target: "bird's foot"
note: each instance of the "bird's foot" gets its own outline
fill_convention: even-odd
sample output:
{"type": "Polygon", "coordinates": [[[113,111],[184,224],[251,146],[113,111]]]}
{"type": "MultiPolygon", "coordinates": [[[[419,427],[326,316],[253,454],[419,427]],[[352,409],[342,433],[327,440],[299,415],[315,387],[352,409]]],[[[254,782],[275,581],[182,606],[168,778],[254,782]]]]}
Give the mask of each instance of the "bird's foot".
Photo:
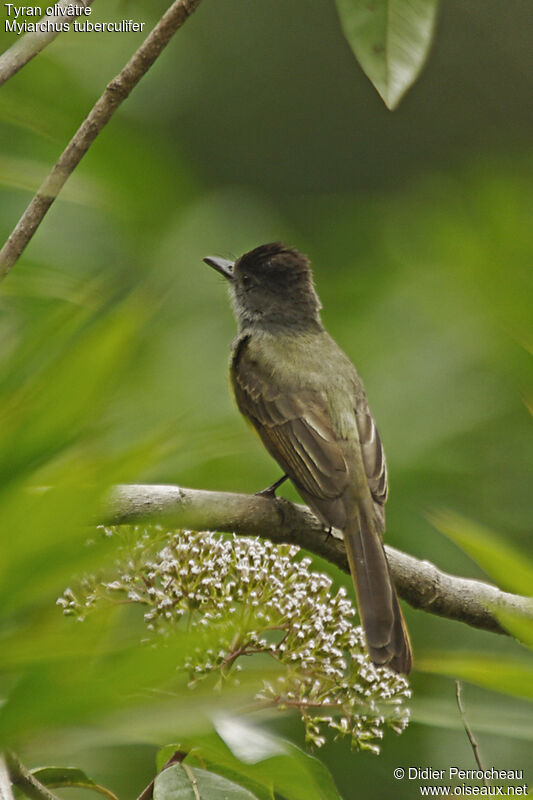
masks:
{"type": "Polygon", "coordinates": [[[275,493],[277,489],[288,477],[287,475],[283,475],[283,476],[271,485],[264,489],[255,493],[255,496],[265,497],[269,499],[275,499],[276,495],[275,493]]]}

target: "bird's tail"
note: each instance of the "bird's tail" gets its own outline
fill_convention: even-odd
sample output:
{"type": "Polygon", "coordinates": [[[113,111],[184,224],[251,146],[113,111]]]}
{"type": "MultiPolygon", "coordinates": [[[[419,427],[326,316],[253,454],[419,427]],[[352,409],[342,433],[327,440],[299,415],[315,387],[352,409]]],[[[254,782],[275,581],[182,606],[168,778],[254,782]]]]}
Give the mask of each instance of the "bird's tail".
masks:
{"type": "Polygon", "coordinates": [[[362,512],[353,518],[343,531],[345,544],[353,580],[355,585],[361,619],[371,660],[377,665],[388,666],[396,672],[409,674],[412,664],[412,651],[409,636],[391,576],[381,537],[373,521],[368,521],[362,512]]]}

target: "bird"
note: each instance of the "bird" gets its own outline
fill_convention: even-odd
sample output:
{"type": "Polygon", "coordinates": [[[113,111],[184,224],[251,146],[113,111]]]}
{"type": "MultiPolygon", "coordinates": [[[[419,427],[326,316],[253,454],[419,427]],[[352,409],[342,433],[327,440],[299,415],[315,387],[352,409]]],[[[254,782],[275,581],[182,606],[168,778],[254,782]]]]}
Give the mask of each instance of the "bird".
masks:
{"type": "Polygon", "coordinates": [[[388,481],[384,449],[361,379],[349,358],[325,329],[320,316],[321,304],[315,289],[310,261],[304,254],[278,241],[252,248],[234,262],[214,255],[202,259],[227,279],[239,331],[231,346],[230,379],[238,409],[257,432],[266,449],[283,470],[283,477],[265,491],[270,494],[288,477],[304,501],[328,529],[335,528],[342,532],[370,660],[377,666],[385,666],[398,673],[408,674],[412,666],[412,648],[383,545],[388,481]]]}

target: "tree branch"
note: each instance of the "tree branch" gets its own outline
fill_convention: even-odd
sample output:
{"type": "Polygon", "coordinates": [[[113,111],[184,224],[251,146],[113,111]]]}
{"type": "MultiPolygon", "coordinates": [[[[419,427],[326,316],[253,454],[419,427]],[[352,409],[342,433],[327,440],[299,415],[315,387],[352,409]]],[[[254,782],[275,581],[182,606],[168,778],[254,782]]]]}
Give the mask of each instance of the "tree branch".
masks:
{"type": "MultiPolygon", "coordinates": [[[[60,31],[48,30],[27,33],[18,39],[10,48],[0,55],[0,86],[4,83],[40,52],[54,39],[58,36],[60,31]]],[[[82,7],[89,7],[95,0],[73,0],[59,0],[55,5],[64,8],[72,4],[82,7]]],[[[59,13],[55,15],[42,17],[39,21],[48,21],[54,23],[66,21],[59,13]]],[[[67,21],[73,18],[68,17],[67,21]]]]}
{"type": "Polygon", "coordinates": [[[58,796],[51,792],[48,788],[38,781],[32,773],[22,764],[17,755],[10,751],[6,751],[4,755],[12,783],[21,789],[25,796],[34,800],[59,800],[58,796]]]}
{"type": "Polygon", "coordinates": [[[12,784],[11,779],[5,758],[3,754],[0,754],[0,800],[14,800],[14,795],[12,789],[12,784]]]}
{"type": "MultiPolygon", "coordinates": [[[[307,507],[279,498],[274,500],[261,496],[195,490],[169,485],[122,485],[114,488],[109,499],[106,514],[107,521],[116,524],[126,523],[153,518],[162,518],[178,527],[200,530],[214,530],[248,536],[261,536],[277,543],[296,544],[334,564],[348,574],[349,568],[341,533],[334,531],[329,537],[325,528],[307,507]]],[[[497,608],[533,617],[533,599],[504,592],[492,585],[480,581],[453,576],[441,571],[428,561],[422,561],[389,546],[385,546],[393,578],[400,596],[415,608],[451,619],[461,621],[473,627],[497,633],[506,633],[491,609],[497,608]]]]}
{"type": "Polygon", "coordinates": [[[175,32],[179,29],[198,6],[201,0],[175,0],[122,70],[108,85],[42,184],[0,252],[0,280],[4,278],[23,252],[66,181],[98,135],[119,107],[146,73],[169,42],[175,32]]]}

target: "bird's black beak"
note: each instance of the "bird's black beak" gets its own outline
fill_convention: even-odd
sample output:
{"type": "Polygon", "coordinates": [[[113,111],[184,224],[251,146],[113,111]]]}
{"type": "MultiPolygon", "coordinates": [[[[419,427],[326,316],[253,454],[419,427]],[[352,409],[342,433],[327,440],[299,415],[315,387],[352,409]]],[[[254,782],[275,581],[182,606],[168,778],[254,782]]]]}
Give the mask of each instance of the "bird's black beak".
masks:
{"type": "Polygon", "coordinates": [[[215,257],[205,257],[203,261],[224,276],[228,280],[233,281],[233,272],[234,262],[223,258],[215,257]]]}

